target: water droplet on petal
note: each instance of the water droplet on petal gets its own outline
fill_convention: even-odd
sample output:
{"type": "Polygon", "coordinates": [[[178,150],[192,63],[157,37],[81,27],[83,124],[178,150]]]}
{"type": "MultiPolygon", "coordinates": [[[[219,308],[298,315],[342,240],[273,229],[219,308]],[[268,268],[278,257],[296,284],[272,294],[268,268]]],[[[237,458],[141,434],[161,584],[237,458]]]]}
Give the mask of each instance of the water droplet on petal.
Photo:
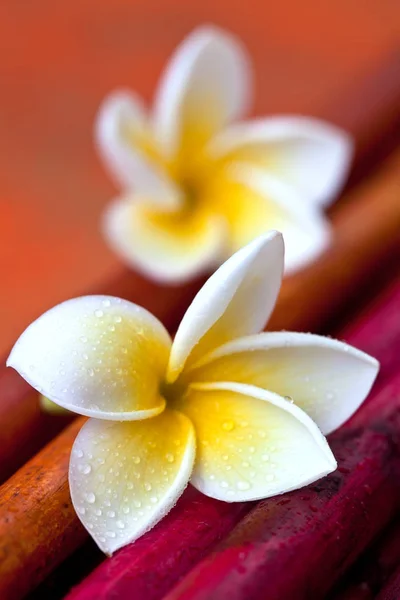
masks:
{"type": "Polygon", "coordinates": [[[174,455],[171,453],[167,453],[165,457],[166,459],[169,463],[173,463],[175,459],[174,455]]]}
{"type": "Polygon", "coordinates": [[[123,521],[121,520],[117,520],[116,522],[116,526],[120,529],[124,529],[125,527],[125,525],[123,521]]]}
{"type": "Polygon", "coordinates": [[[107,531],[106,534],[106,536],[110,538],[114,538],[116,537],[116,533],[112,531],[107,531]]]}
{"type": "Polygon", "coordinates": [[[99,318],[103,316],[104,314],[102,310],[98,309],[94,312],[95,316],[99,318]]]}
{"type": "Polygon", "coordinates": [[[132,460],[135,464],[139,464],[141,460],[139,456],[134,456],[133,455],[132,460]]]}
{"type": "Polygon", "coordinates": [[[235,425],[235,424],[232,420],[229,420],[224,422],[223,421],[222,428],[225,431],[231,431],[234,429],[235,425]]]}
{"type": "Polygon", "coordinates": [[[92,504],[95,503],[96,499],[96,497],[94,493],[90,492],[90,493],[85,494],[85,499],[86,499],[88,503],[92,504]]]}

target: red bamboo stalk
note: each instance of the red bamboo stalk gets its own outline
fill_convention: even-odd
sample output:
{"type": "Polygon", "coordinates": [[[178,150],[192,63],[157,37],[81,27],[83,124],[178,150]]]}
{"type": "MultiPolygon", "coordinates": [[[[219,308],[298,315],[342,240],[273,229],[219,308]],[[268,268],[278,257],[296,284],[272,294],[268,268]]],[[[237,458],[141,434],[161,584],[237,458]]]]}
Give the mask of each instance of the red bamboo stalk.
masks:
{"type": "MultiPolygon", "coordinates": [[[[75,548],[80,544],[82,538],[71,530],[71,522],[79,529],[79,523],[70,502],[67,490],[67,466],[64,462],[56,470],[54,462],[58,453],[50,451],[54,444],[68,455],[77,424],[73,423],[60,438],[51,444],[11,478],[0,490],[0,598],[17,598],[37,584],[75,548]],[[32,469],[37,475],[33,482],[29,478],[32,469]],[[47,498],[46,506],[39,501],[42,495],[47,498]],[[27,490],[26,495],[18,492],[22,489],[27,490]],[[14,517],[10,521],[10,508],[14,517]]],[[[330,277],[336,278],[341,264],[348,263],[354,271],[353,278],[349,277],[349,286],[360,284],[356,273],[362,268],[364,251],[370,261],[369,237],[375,241],[377,228],[383,232],[381,242],[389,253],[392,247],[394,237],[388,242],[388,219],[392,228],[393,221],[398,222],[396,236],[400,231],[400,204],[393,201],[395,212],[390,217],[381,211],[381,199],[392,186],[392,178],[397,179],[397,169],[393,172],[396,161],[374,180],[375,198],[369,197],[366,209],[363,197],[356,198],[337,212],[335,223],[338,233],[338,241],[341,245],[341,260],[337,250],[326,254],[327,270],[321,270],[321,262],[317,266],[319,278],[312,278],[314,284],[309,291],[310,299],[303,304],[303,313],[297,311],[297,327],[301,328],[303,319],[308,319],[309,305],[321,286],[329,289],[330,277]],[[351,239],[339,235],[341,229],[349,218],[358,225],[351,239]],[[361,235],[364,244],[358,249],[357,260],[348,261],[349,247],[353,250],[354,244],[353,236],[361,235]],[[330,259],[333,253],[336,260],[330,259]]],[[[217,519],[212,519],[207,512],[202,513],[202,507],[211,502],[198,495],[195,515],[212,536],[215,531],[213,543],[230,530],[233,521],[225,520],[226,528],[222,531],[217,519]]],[[[185,570],[203,555],[202,538],[192,537],[193,554],[186,564],[185,570]]],[[[186,561],[188,543],[176,552],[175,560],[179,566],[186,561]]],[[[191,531],[194,527],[192,517],[190,521],[183,519],[181,531],[191,531]]],[[[294,294],[291,306],[287,304],[288,316],[297,307],[298,299],[294,294]]],[[[168,534],[169,544],[178,543],[180,538],[168,534]]],[[[153,571],[148,572],[156,572],[160,559],[157,554],[153,571]]],[[[233,505],[224,505],[224,510],[230,511],[233,505]]],[[[181,574],[177,568],[171,575],[181,574]]],[[[331,302],[330,297],[326,295],[326,302],[331,302]]],[[[173,519],[171,529],[175,532],[173,519]]],[[[211,536],[206,543],[211,545],[211,536]]],[[[321,310],[321,321],[325,315],[321,310]]],[[[235,506],[233,511],[242,510],[235,506]]],[[[171,545],[170,557],[174,552],[171,545]]]]}
{"type": "Polygon", "coordinates": [[[337,587],[329,596],[329,600],[371,600],[376,597],[377,593],[385,586],[388,580],[400,563],[400,521],[398,518],[389,524],[385,531],[379,538],[360,558],[347,574],[346,573],[337,587]]]}
{"type": "MultiPolygon", "coordinates": [[[[400,474],[399,446],[392,441],[397,440],[400,415],[400,376],[395,382],[385,387],[375,399],[375,418],[366,421],[363,428],[344,427],[341,432],[332,436],[330,442],[339,463],[339,469],[323,481],[293,493],[261,502],[237,527],[218,552],[213,554],[190,573],[167,598],[171,600],[232,598],[236,600],[297,598],[322,598],[312,581],[309,572],[316,571],[324,581],[327,574],[326,562],[335,572],[335,577],[356,557],[358,553],[387,522],[399,506],[400,488],[395,477],[400,474]],[[383,420],[376,415],[395,400],[397,408],[383,420]]],[[[128,597],[132,600],[157,600],[164,597],[172,583],[184,575],[188,567],[188,562],[201,559],[211,544],[203,548],[201,536],[189,532],[199,523],[204,524],[207,517],[203,512],[204,497],[198,494],[197,511],[190,520],[181,514],[179,505],[170,516],[170,522],[160,524],[154,534],[156,539],[163,539],[163,552],[151,552],[151,537],[142,539],[144,546],[134,544],[123,549],[102,564],[79,586],[70,593],[67,600],[86,600],[93,597],[103,600],[111,597],[116,600],[128,597]]],[[[216,523],[208,521],[207,525],[210,530],[216,523]]],[[[330,587],[330,579],[324,591],[330,587]]]]}
{"type": "MultiPolygon", "coordinates": [[[[371,73],[363,80],[354,82],[352,86],[321,111],[321,116],[338,124],[351,132],[356,140],[356,151],[355,168],[360,171],[377,147],[381,147],[391,138],[400,117],[400,76],[397,67],[397,56],[389,56],[383,64],[379,64],[375,72],[371,73]]],[[[0,451],[0,483],[10,476],[20,466],[66,425],[66,420],[60,417],[50,420],[41,412],[37,399],[37,394],[13,372],[6,371],[5,366],[0,364],[0,389],[5,389],[5,400],[0,403],[0,422],[3,433],[0,451]]],[[[200,284],[198,281],[183,287],[165,288],[152,283],[137,274],[121,269],[120,275],[94,290],[86,290],[85,293],[105,293],[126,298],[146,307],[163,321],[166,326],[173,330],[200,284]]],[[[293,286],[293,293],[301,284],[301,276],[293,286]]],[[[377,246],[373,244],[372,255],[379,255],[377,246]]],[[[280,329],[282,319],[280,315],[276,322],[280,329]]],[[[391,236],[394,232],[389,228],[385,235],[391,236]]],[[[386,244],[382,243],[382,249],[386,249],[386,244]]]]}
{"type": "Polygon", "coordinates": [[[301,600],[311,598],[323,598],[337,579],[396,513],[400,505],[400,378],[398,374],[392,382],[383,388],[374,402],[374,409],[367,411],[363,419],[363,427],[343,427],[341,431],[331,436],[330,443],[339,463],[338,470],[317,484],[279,498],[263,501],[241,521],[219,549],[200,564],[164,600],[211,600],[228,597],[233,600],[243,600],[295,598],[301,600]]]}
{"type": "MultiPolygon", "coordinates": [[[[195,514],[186,514],[179,504],[165,521],[135,544],[127,547],[108,560],[89,576],[87,580],[72,593],[69,600],[83,600],[90,597],[108,598],[108,593],[113,594],[114,599],[127,597],[150,600],[158,600],[189,567],[203,557],[213,543],[208,539],[203,542],[202,532],[196,529],[199,523],[209,532],[222,523],[209,520],[209,516],[203,509],[203,505],[208,507],[211,503],[217,506],[221,504],[197,494],[197,503],[192,502],[195,514]],[[152,546],[160,542],[162,546],[152,546]]],[[[351,344],[359,335],[360,330],[363,334],[364,349],[374,354],[381,360],[386,379],[381,379],[380,388],[392,378],[398,367],[400,360],[397,352],[397,365],[392,360],[395,348],[400,346],[400,316],[394,321],[386,320],[380,326],[380,319],[388,313],[393,313],[398,304],[400,293],[400,282],[396,287],[383,295],[382,301],[369,313],[351,329],[347,337],[351,344]],[[385,333],[390,335],[391,345],[380,345],[385,333]],[[390,365],[385,364],[388,355],[390,365]],[[375,338],[378,344],[375,348],[375,338]]],[[[227,507],[236,520],[238,505],[232,504],[227,507]]],[[[222,536],[223,532],[220,527],[213,538],[214,544],[222,536]]],[[[374,393],[371,403],[371,410],[378,406],[374,393]]],[[[249,510],[249,505],[244,505],[243,510],[249,510]]],[[[226,527],[225,534],[230,530],[226,527]]]]}
{"type": "Polygon", "coordinates": [[[389,581],[386,585],[376,597],[376,600],[399,600],[400,596],[400,565],[389,581]]]}

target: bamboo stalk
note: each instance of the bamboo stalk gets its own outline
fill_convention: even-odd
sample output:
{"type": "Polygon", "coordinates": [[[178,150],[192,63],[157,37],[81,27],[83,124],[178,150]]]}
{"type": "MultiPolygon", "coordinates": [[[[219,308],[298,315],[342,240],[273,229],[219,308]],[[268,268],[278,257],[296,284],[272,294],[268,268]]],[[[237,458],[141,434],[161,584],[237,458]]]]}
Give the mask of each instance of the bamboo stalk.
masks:
{"type": "MultiPolygon", "coordinates": [[[[206,500],[199,494],[194,518],[186,519],[179,505],[171,515],[174,519],[170,527],[168,522],[161,523],[158,530],[145,536],[150,544],[162,540],[164,547],[158,548],[154,555],[136,544],[125,548],[101,565],[79,586],[69,595],[68,600],[83,600],[88,597],[96,597],[100,600],[107,598],[108,591],[115,600],[128,596],[133,600],[159,600],[188,569],[188,561],[186,548],[193,548],[190,558],[193,564],[200,560],[210,546],[209,540],[206,547],[202,546],[200,534],[197,533],[188,539],[189,532],[200,522],[212,530],[216,523],[208,520],[202,511],[202,503],[206,500]],[[154,581],[158,582],[158,587],[154,587],[154,581]]],[[[372,395],[368,407],[364,407],[358,413],[358,421],[353,427],[354,419],[344,426],[344,439],[347,435],[346,431],[359,431],[380,412],[380,407],[390,403],[400,388],[389,383],[398,369],[400,362],[398,350],[400,343],[400,315],[394,320],[384,319],[386,314],[394,314],[398,306],[398,299],[400,295],[400,280],[396,286],[391,288],[373,308],[353,325],[350,331],[344,331],[350,344],[362,337],[362,349],[375,355],[381,362],[384,376],[372,395]],[[391,344],[382,345],[382,340],[387,334],[391,344]],[[384,396],[379,400],[376,395],[383,389],[384,396]],[[397,354],[397,363],[392,359],[397,354]]],[[[389,512],[385,509],[383,513],[386,519],[389,512]]],[[[214,542],[218,541],[219,536],[215,535],[214,542]]],[[[294,595],[289,597],[298,598],[294,595]]]]}
{"type": "Polygon", "coordinates": [[[360,286],[370,281],[370,276],[392,252],[398,252],[400,247],[400,179],[398,175],[400,167],[400,151],[397,150],[374,177],[368,179],[350,193],[351,201],[338,207],[333,216],[335,241],[332,247],[308,268],[286,280],[279,297],[279,301],[268,326],[269,330],[292,329],[312,330],[320,327],[321,323],[350,300],[352,296],[360,292],[360,286]]]}
{"type": "Polygon", "coordinates": [[[224,598],[243,600],[295,598],[299,600],[323,598],[337,579],[396,513],[400,505],[400,378],[398,374],[375,398],[373,411],[367,411],[362,427],[346,426],[330,437],[330,444],[338,460],[339,469],[318,483],[284,496],[262,501],[245,517],[216,551],[200,563],[164,600],[213,600],[224,598]]]}
{"type": "MultiPolygon", "coordinates": [[[[70,503],[66,489],[67,469],[66,462],[56,468],[54,464],[57,454],[52,448],[62,448],[66,455],[70,450],[71,442],[82,420],[78,419],[66,431],[12,477],[0,490],[0,598],[18,598],[40,582],[51,570],[61,562],[72,549],[78,547],[83,533],[70,503]],[[24,488],[28,493],[27,479],[33,468],[38,478],[28,484],[32,489],[31,496],[18,494],[24,488]],[[43,495],[49,499],[46,509],[38,500],[43,495]],[[72,533],[71,522],[75,524],[80,534],[72,533]],[[23,539],[23,534],[30,539],[28,545],[23,539]],[[14,517],[10,521],[10,506],[14,517]],[[35,524],[40,522],[42,526],[38,529],[35,524]]],[[[349,246],[346,238],[341,237],[341,262],[347,262],[355,269],[354,278],[349,277],[349,288],[344,293],[360,283],[357,272],[362,266],[362,257],[365,252],[366,260],[370,260],[370,237],[375,239],[377,228],[383,235],[381,242],[388,253],[394,242],[387,237],[386,213],[383,221],[380,205],[382,195],[396,174],[391,168],[384,168],[385,176],[377,175],[380,186],[373,183],[375,191],[374,203],[370,200],[366,211],[362,196],[353,198],[353,202],[336,213],[334,224],[338,233],[345,224],[344,220],[350,218],[359,226],[353,233],[356,237],[361,228],[363,244],[359,249],[358,261],[348,261],[349,246]],[[365,229],[361,222],[365,218],[365,229]]],[[[218,525],[220,514],[216,520],[200,511],[208,502],[215,503],[198,495],[190,522],[183,520],[181,531],[194,532],[194,517],[204,523],[203,527],[209,531],[209,546],[227,533],[235,520],[242,516],[238,505],[224,505],[224,511],[235,510],[240,512],[227,517],[222,528],[218,525]]],[[[193,556],[187,559],[186,568],[201,557],[205,550],[193,535],[193,556]]],[[[297,311],[297,327],[301,329],[303,320],[308,318],[309,302],[303,303],[303,313],[297,311]]],[[[185,563],[188,543],[174,557],[178,564],[185,563]]],[[[331,261],[329,252],[326,257],[326,271],[323,276],[324,286],[328,285],[331,261]]],[[[396,212],[390,216],[390,222],[400,222],[400,203],[396,202],[394,206],[396,212]]],[[[297,307],[298,299],[294,294],[291,305],[287,304],[288,315],[297,307]]],[[[311,301],[320,282],[314,278],[314,285],[309,291],[311,301]]],[[[335,250],[337,261],[340,252],[335,250]]],[[[161,560],[157,553],[156,564],[161,560]]],[[[321,320],[326,315],[321,310],[321,320]]],[[[318,273],[322,269],[319,262],[318,273]]],[[[329,303],[331,298],[324,296],[329,303]]],[[[249,509],[247,504],[242,510],[249,509]]]]}
{"type": "MultiPolygon", "coordinates": [[[[400,117],[400,77],[398,67],[398,57],[390,55],[376,70],[360,81],[355,81],[350,89],[344,91],[321,111],[321,116],[338,124],[351,132],[356,140],[356,151],[355,168],[361,172],[377,148],[384,146],[386,141],[391,138],[400,117]]],[[[13,372],[6,372],[3,362],[0,366],[0,389],[5,389],[6,400],[0,404],[0,422],[3,433],[0,455],[0,483],[10,476],[20,466],[66,425],[67,421],[59,417],[50,422],[47,416],[42,413],[38,405],[36,393],[13,372]]],[[[120,273],[112,280],[93,290],[86,290],[85,293],[105,293],[126,298],[146,307],[163,321],[166,326],[173,330],[200,284],[198,280],[186,286],[170,288],[158,286],[132,272],[121,269],[120,273]]],[[[296,290],[296,286],[301,287],[302,275],[292,284],[293,292],[288,291],[289,298],[296,290]]],[[[277,327],[281,326],[282,319],[279,313],[276,318],[277,327]]],[[[390,227],[386,235],[393,235],[390,227]]],[[[347,200],[353,199],[351,194],[347,200]]]]}
{"type": "Polygon", "coordinates": [[[376,596],[376,600],[398,600],[400,597],[400,565],[388,582],[378,595],[376,596]]]}
{"type": "Polygon", "coordinates": [[[384,533],[374,543],[360,558],[351,569],[350,571],[345,574],[334,591],[329,596],[329,600],[372,600],[386,584],[388,580],[400,563],[400,520],[397,518],[388,525],[384,533]]]}

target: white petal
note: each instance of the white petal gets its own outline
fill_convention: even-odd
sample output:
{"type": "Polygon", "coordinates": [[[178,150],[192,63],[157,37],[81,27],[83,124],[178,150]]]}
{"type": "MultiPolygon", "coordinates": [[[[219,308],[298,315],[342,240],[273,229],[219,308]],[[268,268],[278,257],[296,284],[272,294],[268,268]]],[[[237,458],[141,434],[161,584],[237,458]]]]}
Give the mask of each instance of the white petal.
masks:
{"type": "Polygon", "coordinates": [[[167,209],[174,209],[180,206],[181,193],[169,177],[161,161],[156,157],[156,150],[152,141],[144,108],[140,100],[133,93],[126,91],[119,91],[111,94],[102,102],[95,124],[95,137],[98,150],[105,164],[117,184],[124,190],[137,192],[147,197],[149,203],[167,209]]]}
{"type": "Polygon", "coordinates": [[[180,408],[191,420],[195,428],[198,447],[191,483],[206,495],[229,502],[255,500],[272,496],[297,489],[317,480],[336,469],[336,462],[325,439],[313,421],[299,408],[275,394],[249,385],[224,382],[192,386],[180,404],[180,408]]]}
{"type": "Polygon", "coordinates": [[[227,123],[243,115],[249,105],[250,79],[250,71],[247,56],[240,42],[233,36],[215,27],[202,27],[195,30],[180,44],[172,57],[161,81],[155,101],[155,131],[164,148],[166,155],[171,156],[177,153],[182,138],[185,134],[185,128],[201,123],[208,137],[217,131],[227,123]]]}
{"type": "Polygon", "coordinates": [[[29,326],[17,341],[6,364],[16,369],[31,385],[48,398],[63,407],[80,414],[105,419],[126,420],[147,418],[164,410],[165,402],[158,389],[164,377],[170,349],[171,340],[163,325],[145,309],[127,301],[107,296],[87,296],[66,301],[46,312],[29,326]]]}
{"type": "MultiPolygon", "coordinates": [[[[285,273],[290,274],[302,269],[321,255],[329,247],[331,240],[331,228],[318,206],[310,205],[289,185],[270,174],[267,170],[242,163],[233,163],[229,169],[229,177],[238,182],[265,200],[265,221],[269,223],[270,228],[278,230],[282,233],[285,244],[285,273]],[[271,207],[272,203],[276,207],[271,207]]],[[[262,226],[262,221],[260,217],[258,226],[262,226]]]]}
{"type": "Polygon", "coordinates": [[[183,414],[168,410],[157,417],[143,421],[123,423],[107,422],[90,419],[79,432],[72,449],[69,474],[71,497],[80,520],[102,550],[109,554],[135,540],[149,530],[170,511],[187,485],[193,466],[195,454],[195,439],[193,426],[183,414]]]}
{"type": "Polygon", "coordinates": [[[340,128],[316,119],[294,116],[277,116],[234,125],[212,140],[209,151],[214,158],[229,157],[239,160],[247,160],[266,167],[271,173],[293,186],[305,200],[324,206],[330,203],[341,188],[348,174],[353,153],[353,142],[350,136],[340,128]]]}
{"type": "Polygon", "coordinates": [[[379,363],[372,357],[342,342],[325,337],[306,333],[282,332],[272,333],[268,332],[231,341],[212,352],[200,362],[187,375],[190,380],[207,382],[228,380],[257,386],[289,398],[312,418],[321,430],[326,435],[338,428],[354,414],[369,393],[379,370],[379,363]]]}
{"type": "Polygon", "coordinates": [[[221,262],[221,258],[226,239],[226,227],[223,218],[204,211],[187,211],[172,213],[149,212],[142,203],[134,198],[122,198],[114,201],[105,212],[103,222],[104,235],[113,249],[126,263],[154,280],[169,283],[177,283],[211,270],[221,262]]]}
{"type": "Polygon", "coordinates": [[[227,341],[245,335],[258,332],[262,329],[271,314],[279,292],[282,276],[284,252],[282,236],[276,232],[268,232],[240,250],[224,263],[209,279],[198,293],[184,316],[176,334],[171,351],[167,380],[174,381],[183,369],[186,362],[192,363],[202,355],[227,341]]]}

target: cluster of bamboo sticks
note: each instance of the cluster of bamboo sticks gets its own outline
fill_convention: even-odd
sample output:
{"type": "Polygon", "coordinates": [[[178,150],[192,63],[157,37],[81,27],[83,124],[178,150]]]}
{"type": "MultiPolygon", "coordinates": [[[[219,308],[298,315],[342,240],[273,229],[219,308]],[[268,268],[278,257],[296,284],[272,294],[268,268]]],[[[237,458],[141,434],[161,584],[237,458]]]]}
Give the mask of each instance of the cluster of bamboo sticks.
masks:
{"type": "MultiPolygon", "coordinates": [[[[385,298],[349,330],[341,330],[339,335],[382,360],[382,370],[373,393],[361,411],[329,440],[339,461],[339,470],[317,484],[291,494],[252,505],[220,503],[189,488],[173,511],[153,530],[100,565],[69,596],[71,600],[122,598],[146,600],[195,600],[231,597],[238,600],[323,597],[394,516],[400,505],[400,377],[395,375],[400,363],[400,317],[395,312],[400,303],[400,278],[385,298]]],[[[400,150],[394,150],[371,171],[372,160],[395,146],[399,114],[400,81],[390,60],[387,68],[326,110],[326,117],[351,130],[357,142],[356,170],[359,178],[331,212],[336,242],[317,262],[285,282],[269,329],[318,330],[354,300],[359,305],[372,281],[400,253],[400,150]]],[[[0,366],[0,426],[2,433],[0,453],[0,541],[0,599],[17,600],[27,595],[84,542],[87,536],[72,508],[68,488],[67,475],[70,447],[84,419],[50,417],[39,410],[37,394],[12,371],[0,366]]],[[[122,272],[114,281],[95,291],[128,298],[150,309],[173,331],[201,281],[179,288],[161,288],[131,273],[122,272]]],[[[397,571],[381,593],[383,599],[390,599],[399,585],[400,575],[397,571]]],[[[400,563],[400,554],[393,562],[393,571],[400,563]]]]}

